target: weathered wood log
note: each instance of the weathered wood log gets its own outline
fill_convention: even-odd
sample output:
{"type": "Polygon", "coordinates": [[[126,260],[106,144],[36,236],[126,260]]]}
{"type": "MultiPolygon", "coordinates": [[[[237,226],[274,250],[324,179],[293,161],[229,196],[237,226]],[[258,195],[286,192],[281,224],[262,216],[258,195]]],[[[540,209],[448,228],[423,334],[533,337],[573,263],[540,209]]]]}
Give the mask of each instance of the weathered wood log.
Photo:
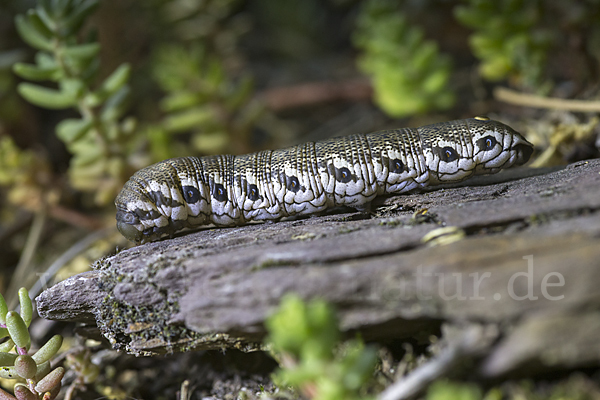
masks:
{"type": "Polygon", "coordinates": [[[568,165],[565,169],[520,179],[505,173],[478,181],[470,181],[456,187],[388,198],[378,204],[375,215],[339,214],[233,228],[207,229],[166,240],[134,247],[97,262],[94,271],[74,276],[48,289],[36,299],[40,316],[50,319],[94,323],[116,348],[140,355],[192,349],[234,347],[247,350],[255,348],[264,335],[263,322],[285,293],[294,292],[305,298],[322,297],[337,307],[343,331],[360,331],[366,340],[399,339],[438,329],[441,321],[452,323],[467,321],[498,325],[502,338],[490,348],[478,371],[491,377],[505,374],[519,366],[536,364],[539,368],[599,364],[600,346],[596,340],[600,323],[600,218],[600,159],[568,165]],[[439,241],[423,242],[424,236],[441,227],[455,227],[446,245],[439,241]],[[578,324],[577,335],[568,335],[569,329],[578,324]]]}

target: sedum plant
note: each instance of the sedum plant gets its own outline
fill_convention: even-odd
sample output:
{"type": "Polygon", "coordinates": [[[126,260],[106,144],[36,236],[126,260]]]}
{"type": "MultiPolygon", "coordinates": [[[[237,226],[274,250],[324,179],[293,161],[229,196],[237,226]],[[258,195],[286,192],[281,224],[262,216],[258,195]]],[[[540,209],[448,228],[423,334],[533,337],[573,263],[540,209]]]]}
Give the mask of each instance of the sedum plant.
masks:
{"type": "Polygon", "coordinates": [[[166,94],[160,105],[165,115],[158,129],[162,130],[163,134],[154,133],[151,137],[151,144],[155,148],[165,147],[160,141],[156,145],[154,138],[169,138],[173,134],[192,132],[190,142],[197,152],[207,154],[216,154],[226,152],[243,153],[249,151],[250,135],[263,110],[262,106],[253,100],[254,88],[252,79],[248,76],[243,76],[238,82],[228,78],[224,66],[219,58],[208,51],[206,46],[198,45],[187,46],[179,45],[162,46],[156,51],[153,71],[153,75],[158,85],[166,94]]]}
{"type": "Polygon", "coordinates": [[[248,18],[237,13],[244,0],[161,0],[155,10],[160,29],[168,34],[162,36],[152,53],[150,68],[153,80],[164,95],[160,102],[161,120],[144,128],[153,161],[190,154],[190,146],[195,153],[204,154],[233,153],[246,153],[256,150],[255,137],[256,126],[264,118],[265,108],[255,97],[254,83],[249,73],[241,71],[241,55],[238,49],[239,37],[249,29],[248,18]]]}
{"type": "Polygon", "coordinates": [[[400,117],[437,109],[446,109],[454,105],[454,94],[448,86],[452,71],[449,58],[439,53],[437,43],[425,39],[422,30],[409,24],[396,2],[385,0],[367,0],[357,20],[357,27],[353,36],[354,44],[363,52],[358,61],[358,67],[372,79],[376,103],[390,116],[400,117]]]}
{"type": "Polygon", "coordinates": [[[543,27],[542,20],[544,13],[543,5],[540,1],[512,0],[500,0],[496,1],[480,0],[468,0],[465,5],[457,6],[454,11],[455,17],[462,24],[475,30],[470,37],[470,46],[475,56],[481,60],[479,69],[482,76],[486,79],[493,81],[509,78],[516,84],[523,87],[546,91],[550,84],[544,81],[544,72],[546,65],[547,54],[554,40],[552,31],[543,27]]]}
{"type": "Polygon", "coordinates": [[[56,128],[57,135],[66,145],[73,156],[69,170],[70,183],[76,189],[95,193],[96,203],[102,205],[111,201],[130,171],[126,171],[126,157],[131,150],[131,138],[136,122],[131,118],[120,121],[126,109],[130,90],[127,84],[130,73],[129,64],[123,64],[99,84],[95,84],[98,69],[100,45],[90,34],[84,41],[79,40],[81,27],[98,6],[98,0],[39,0],[37,6],[23,15],[17,15],[15,19],[17,31],[26,43],[37,50],[34,64],[15,63],[12,70],[22,78],[31,81],[48,81],[56,83],[54,88],[27,82],[18,85],[18,92],[28,101],[40,107],[52,109],[76,109],[81,117],[64,119],[56,128]]]}
{"type": "Polygon", "coordinates": [[[340,333],[336,316],[332,308],[324,301],[316,300],[306,303],[294,294],[284,297],[278,310],[266,322],[269,334],[267,342],[282,366],[272,378],[277,385],[289,385],[299,389],[310,398],[315,400],[364,399],[365,387],[373,376],[377,355],[375,349],[364,345],[361,340],[353,340],[340,344],[340,333]]]}
{"type": "Polygon", "coordinates": [[[28,328],[31,322],[33,313],[32,302],[26,289],[22,288],[18,291],[20,306],[20,313],[13,311],[9,311],[6,303],[2,295],[0,295],[0,339],[8,337],[6,341],[0,344],[0,378],[18,380],[14,387],[14,396],[0,389],[0,400],[31,400],[38,399],[51,400],[57,396],[61,387],[61,380],[65,372],[64,367],[51,368],[49,359],[56,354],[62,345],[62,336],[56,335],[33,354],[28,354],[31,344],[28,328]]]}

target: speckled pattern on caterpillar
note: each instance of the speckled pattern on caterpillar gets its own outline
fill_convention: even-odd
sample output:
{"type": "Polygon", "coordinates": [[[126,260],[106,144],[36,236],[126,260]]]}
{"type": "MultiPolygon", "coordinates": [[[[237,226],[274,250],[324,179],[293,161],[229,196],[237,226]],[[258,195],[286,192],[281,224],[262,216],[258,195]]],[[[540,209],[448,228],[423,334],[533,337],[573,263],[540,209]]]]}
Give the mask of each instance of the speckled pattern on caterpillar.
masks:
{"type": "Polygon", "coordinates": [[[317,213],[333,207],[344,206],[365,210],[376,196],[384,194],[398,194],[433,185],[461,181],[473,175],[494,173],[502,169],[527,162],[533,151],[533,146],[513,129],[499,122],[480,117],[446,122],[415,128],[397,129],[330,139],[277,150],[268,150],[240,156],[225,155],[168,159],[140,170],[133,175],[116,198],[118,230],[129,240],[140,243],[156,240],[166,235],[171,236],[180,229],[210,224],[221,226],[241,225],[250,221],[273,220],[288,216],[317,213]]]}

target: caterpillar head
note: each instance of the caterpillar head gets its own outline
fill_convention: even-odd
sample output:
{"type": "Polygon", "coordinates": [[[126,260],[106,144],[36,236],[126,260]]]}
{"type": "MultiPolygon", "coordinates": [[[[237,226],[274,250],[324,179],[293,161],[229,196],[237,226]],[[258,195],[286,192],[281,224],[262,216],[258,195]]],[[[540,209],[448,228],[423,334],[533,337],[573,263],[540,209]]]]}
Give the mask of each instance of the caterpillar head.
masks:
{"type": "Polygon", "coordinates": [[[117,209],[116,219],[117,223],[117,228],[124,237],[137,244],[153,241],[158,239],[165,235],[171,236],[177,231],[187,226],[185,216],[179,219],[179,215],[185,208],[183,204],[183,196],[180,183],[175,165],[179,159],[170,159],[147,167],[136,172],[126,183],[114,202],[117,209]]]}
{"type": "Polygon", "coordinates": [[[443,123],[444,135],[438,132],[442,124],[431,125],[419,132],[423,140],[425,159],[430,172],[430,184],[457,182],[474,175],[495,173],[502,169],[525,164],[533,152],[533,145],[526,140],[523,136],[505,124],[483,117],[443,123]]]}

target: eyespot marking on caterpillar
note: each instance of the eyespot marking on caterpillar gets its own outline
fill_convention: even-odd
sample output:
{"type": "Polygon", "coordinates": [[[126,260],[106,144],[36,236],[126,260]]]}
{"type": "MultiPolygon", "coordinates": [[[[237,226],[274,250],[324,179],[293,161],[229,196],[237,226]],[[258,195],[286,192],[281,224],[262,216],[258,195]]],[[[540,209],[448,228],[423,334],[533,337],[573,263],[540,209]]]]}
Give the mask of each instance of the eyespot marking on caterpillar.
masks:
{"type": "Polygon", "coordinates": [[[287,189],[295,193],[297,193],[301,188],[300,182],[299,181],[297,177],[293,176],[287,176],[286,183],[286,185],[287,189]]]}
{"type": "Polygon", "coordinates": [[[183,186],[182,188],[185,201],[189,204],[193,204],[198,202],[200,199],[200,194],[197,188],[193,186],[183,186]]]}
{"type": "Polygon", "coordinates": [[[400,174],[405,171],[404,170],[404,165],[402,161],[398,159],[391,159],[390,158],[388,167],[391,173],[400,174]]]}
{"type": "Polygon", "coordinates": [[[256,201],[260,198],[259,191],[257,186],[253,184],[250,184],[248,188],[248,198],[252,201],[256,201]]]}
{"type": "Polygon", "coordinates": [[[214,183],[214,188],[212,193],[212,197],[216,200],[220,202],[225,202],[228,200],[227,191],[223,185],[219,183],[214,183]]]}
{"type": "Polygon", "coordinates": [[[447,163],[455,161],[459,158],[459,156],[456,150],[451,147],[444,147],[442,148],[438,148],[438,153],[442,162],[446,162],[447,163]]]}
{"type": "Polygon", "coordinates": [[[476,144],[481,151],[488,151],[494,148],[497,142],[495,138],[492,136],[487,136],[477,140],[476,144]]]}
{"type": "Polygon", "coordinates": [[[339,182],[343,183],[347,183],[351,181],[356,180],[356,178],[350,171],[347,167],[343,167],[341,168],[335,168],[335,179],[339,182]]]}

